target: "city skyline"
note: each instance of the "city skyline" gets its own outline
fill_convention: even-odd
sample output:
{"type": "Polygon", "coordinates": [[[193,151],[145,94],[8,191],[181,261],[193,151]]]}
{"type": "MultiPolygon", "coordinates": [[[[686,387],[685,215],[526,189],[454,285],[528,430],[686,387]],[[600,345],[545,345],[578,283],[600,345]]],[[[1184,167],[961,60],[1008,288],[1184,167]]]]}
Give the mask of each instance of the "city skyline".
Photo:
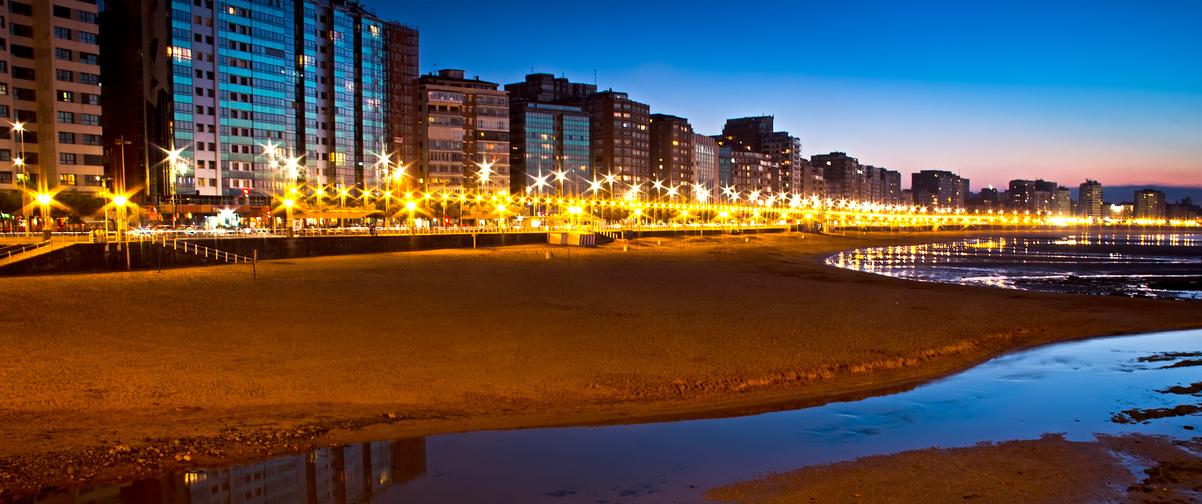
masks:
{"type": "Polygon", "coordinates": [[[1094,177],[1109,185],[1202,186],[1202,60],[1187,48],[1202,44],[1202,37],[1185,26],[1202,7],[1165,1],[1158,10],[1106,5],[1063,4],[1051,7],[1029,4],[982,8],[933,3],[903,9],[886,5],[855,11],[824,5],[782,5],[739,11],[702,3],[683,13],[669,4],[629,8],[623,1],[589,13],[590,23],[571,22],[577,12],[540,8],[535,1],[504,9],[466,8],[452,19],[439,14],[438,8],[418,5],[401,8],[376,0],[365,2],[383,16],[417,26],[422,34],[421,71],[463,67],[470,75],[501,83],[518,82],[531,71],[564,75],[574,81],[597,84],[629,93],[632,98],[650,104],[653,112],[687,117],[699,133],[718,134],[727,118],[773,114],[780,128],[801,136],[805,157],[835,151],[848,152],[868,163],[908,173],[929,169],[950,170],[972,179],[975,187],[1004,187],[1013,178],[1046,178],[1072,185],[1094,177]],[[513,26],[524,26],[530,36],[493,53],[479,51],[513,26]],[[730,32],[732,37],[706,39],[702,34],[730,32]],[[749,36],[743,26],[761,27],[749,36]],[[792,20],[796,27],[772,20],[792,20]]]}

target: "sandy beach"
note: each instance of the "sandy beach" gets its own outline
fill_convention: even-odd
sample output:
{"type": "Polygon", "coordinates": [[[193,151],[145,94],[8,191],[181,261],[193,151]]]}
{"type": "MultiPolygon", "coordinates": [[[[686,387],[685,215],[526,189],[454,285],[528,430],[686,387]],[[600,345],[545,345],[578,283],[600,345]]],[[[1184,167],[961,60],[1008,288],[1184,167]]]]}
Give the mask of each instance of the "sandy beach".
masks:
{"type": "Polygon", "coordinates": [[[1191,502],[1202,486],[1202,459],[1191,453],[1201,446],[1196,442],[1177,442],[1159,437],[1134,435],[1102,437],[1094,442],[1069,441],[1051,434],[1039,440],[1014,441],[963,448],[917,450],[835,464],[816,466],[711,490],[707,495],[716,501],[743,504],[776,504],[816,502],[874,504],[928,502],[948,502],[1053,504],[1104,502],[1152,503],[1157,502],[1191,502]],[[1135,477],[1130,466],[1146,468],[1147,475],[1135,477]]]}
{"type": "Polygon", "coordinates": [[[1202,310],[1190,302],[1048,294],[913,282],[830,268],[821,261],[832,252],[868,245],[927,242],[956,236],[944,234],[817,236],[800,234],[641,240],[624,253],[620,245],[574,250],[538,246],[331,257],[262,262],[254,280],[248,265],[110,274],[0,278],[0,488],[19,492],[46,485],[131,478],[174,467],[226,463],[273,453],[295,452],[316,444],[484,429],[619,422],[736,414],[787,408],[903,388],[965,368],[1006,351],[1056,341],[1115,334],[1202,326],[1202,310]]]}

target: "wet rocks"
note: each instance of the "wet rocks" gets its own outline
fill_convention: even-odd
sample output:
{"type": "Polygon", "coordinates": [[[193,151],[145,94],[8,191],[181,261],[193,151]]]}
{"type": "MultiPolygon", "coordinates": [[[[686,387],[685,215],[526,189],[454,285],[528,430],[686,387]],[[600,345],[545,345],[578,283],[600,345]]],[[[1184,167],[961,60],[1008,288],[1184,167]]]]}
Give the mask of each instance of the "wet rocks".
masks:
{"type": "Polygon", "coordinates": [[[1185,416],[1202,413],[1202,404],[1197,405],[1180,405],[1170,408],[1132,409],[1124,410],[1120,413],[1114,414],[1111,419],[1113,423],[1128,424],[1140,423],[1153,419],[1185,416]]]}

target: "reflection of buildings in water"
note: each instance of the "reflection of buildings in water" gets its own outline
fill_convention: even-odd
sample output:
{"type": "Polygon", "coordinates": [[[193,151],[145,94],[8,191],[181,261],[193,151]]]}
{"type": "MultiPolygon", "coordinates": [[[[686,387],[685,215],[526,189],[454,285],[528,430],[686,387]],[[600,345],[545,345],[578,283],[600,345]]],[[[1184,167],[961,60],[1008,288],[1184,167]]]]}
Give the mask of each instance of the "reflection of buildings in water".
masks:
{"type": "Polygon", "coordinates": [[[91,488],[77,489],[72,491],[38,499],[34,501],[37,504],[120,504],[124,497],[124,493],[120,487],[99,487],[97,488],[91,488]]]}
{"type": "Polygon", "coordinates": [[[139,481],[123,487],[111,486],[66,492],[37,500],[37,504],[100,504],[141,503],[180,504],[272,504],[276,503],[335,504],[350,504],[366,502],[374,495],[392,485],[411,481],[426,473],[426,445],[424,437],[393,441],[382,441],[319,449],[308,454],[275,458],[255,464],[219,469],[193,470],[156,479],[139,481]]]}
{"type": "Polygon", "coordinates": [[[305,502],[308,496],[307,483],[311,473],[308,469],[307,456],[299,455],[273,459],[252,465],[236,466],[225,469],[187,472],[183,475],[191,504],[255,504],[271,502],[305,502]]]}

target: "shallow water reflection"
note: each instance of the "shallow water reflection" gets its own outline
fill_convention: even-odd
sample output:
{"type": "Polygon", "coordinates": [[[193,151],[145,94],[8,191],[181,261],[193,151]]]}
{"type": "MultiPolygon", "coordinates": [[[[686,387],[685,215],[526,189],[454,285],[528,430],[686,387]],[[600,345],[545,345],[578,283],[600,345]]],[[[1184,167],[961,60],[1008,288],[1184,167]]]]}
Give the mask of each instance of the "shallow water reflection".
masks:
{"type": "Polygon", "coordinates": [[[1161,298],[1202,300],[1202,234],[1105,234],[1056,237],[990,237],[931,244],[864,248],[835,254],[826,260],[828,264],[843,268],[914,280],[1054,292],[1154,297],[1161,298]]]}
{"type": "Polygon", "coordinates": [[[614,426],[476,432],[321,449],[309,454],[276,458],[249,465],[176,473],[122,487],[108,487],[52,496],[53,502],[249,503],[279,502],[320,503],[383,502],[548,502],[559,503],[696,502],[706,488],[751,478],[768,471],[786,471],[809,465],[934,446],[968,446],[979,442],[1037,438],[1047,432],[1064,433],[1069,439],[1088,440],[1096,433],[1139,433],[1189,437],[1183,426],[1202,424],[1198,416],[1163,418],[1134,426],[1110,421],[1113,413],[1132,408],[1155,408],[1202,402],[1199,397],[1157,391],[1202,380],[1201,367],[1166,367],[1189,357],[1174,355],[1148,359],[1166,352],[1202,352],[1202,331],[1182,331],[1065,343],[1000,357],[967,371],[902,393],[797,410],[732,418],[614,426]]]}

